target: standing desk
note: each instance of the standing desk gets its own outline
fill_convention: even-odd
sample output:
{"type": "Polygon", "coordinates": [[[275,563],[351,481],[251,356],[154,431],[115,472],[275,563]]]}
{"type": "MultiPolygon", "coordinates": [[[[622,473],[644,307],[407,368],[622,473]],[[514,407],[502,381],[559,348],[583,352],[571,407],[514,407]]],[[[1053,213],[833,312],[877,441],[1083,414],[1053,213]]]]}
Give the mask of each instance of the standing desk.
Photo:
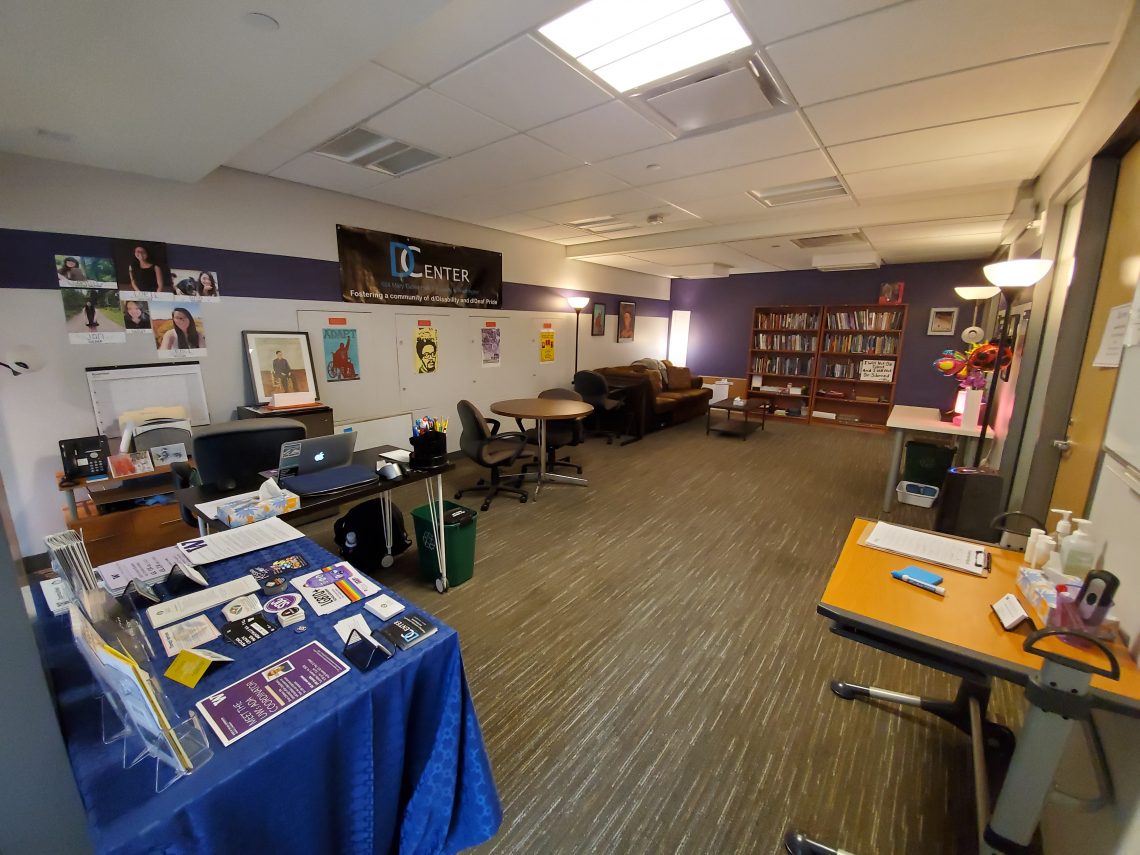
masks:
{"type": "Polygon", "coordinates": [[[906,437],[908,433],[918,431],[952,436],[957,439],[959,460],[964,458],[972,444],[969,440],[978,436],[980,432],[980,426],[963,426],[940,420],[940,411],[936,408],[905,406],[893,406],[887,419],[886,426],[894,432],[891,463],[887,473],[882,508],[884,513],[892,511],[896,497],[895,490],[906,437]]]}
{"type": "MultiPolygon", "coordinates": [[[[86,808],[94,850],[101,855],[164,852],[223,855],[254,852],[429,853],[454,852],[490,839],[501,821],[501,809],[465,675],[456,631],[432,617],[439,630],[421,643],[364,672],[354,668],[307,699],[225,748],[210,731],[211,760],[156,794],[154,761],[148,760],[124,770],[120,745],[102,743],[100,704],[93,678],[72,642],[67,616],[53,617],[34,586],[45,661],[56,689],[61,723],[76,782],[86,808]]],[[[343,647],[332,624],[360,612],[374,629],[382,623],[358,602],[321,617],[307,607],[304,633],[287,626],[241,650],[219,638],[200,646],[232,657],[236,661],[210,670],[193,690],[160,676],[161,687],[181,715],[200,700],[310,642],[318,641],[344,662],[343,647]]],[[[340,560],[306,537],[205,566],[210,584],[222,583],[286,555],[301,554],[310,565],[290,577],[340,560]]],[[[142,620],[162,671],[169,661],[147,619],[142,620]]],[[[203,612],[217,627],[222,624],[221,606],[203,612]]],[[[413,613],[421,611],[392,591],[384,589],[413,613]]]]}
{"type": "MultiPolygon", "coordinates": [[[[1032,679],[1047,672],[1052,664],[1022,648],[1029,634],[1025,622],[1013,632],[1005,632],[989,605],[1006,593],[1016,592],[1016,575],[1023,554],[988,546],[993,556],[993,568],[987,577],[977,577],[860,545],[860,539],[876,522],[856,518],[816,611],[832,620],[831,632],[959,677],[960,686],[953,702],[924,698],[836,681],[832,684],[833,692],[845,699],[861,696],[913,705],[940,716],[973,737],[974,744],[976,805],[982,827],[988,810],[984,750],[1011,749],[1014,740],[1009,730],[985,719],[992,678],[998,677],[1033,690],[1032,679]],[[925,567],[944,576],[945,598],[893,579],[889,572],[910,565],[925,567]]],[[[1120,666],[1119,681],[1093,675],[1087,692],[1092,706],[1140,718],[1140,671],[1119,642],[1110,646],[1120,666]]],[[[1039,641],[1040,649],[1101,668],[1106,660],[1096,652],[1084,652],[1056,638],[1039,641]]],[[[1012,756],[1009,781],[1017,767],[1032,763],[1024,739],[1012,756]]],[[[1051,786],[1055,765],[1042,770],[1045,788],[1051,786]]],[[[1064,746],[1056,745],[1057,759],[1064,746]]]]}
{"type": "Polygon", "coordinates": [[[548,482],[574,484],[582,487],[588,484],[588,480],[581,477],[548,472],[545,465],[546,451],[547,421],[552,420],[579,419],[589,415],[594,409],[592,405],[579,401],[554,398],[532,398],[528,399],[514,399],[496,402],[491,405],[491,411],[496,414],[521,419],[536,419],[539,438],[538,470],[537,475],[529,475],[536,479],[535,494],[536,499],[543,483],[548,482]]]}

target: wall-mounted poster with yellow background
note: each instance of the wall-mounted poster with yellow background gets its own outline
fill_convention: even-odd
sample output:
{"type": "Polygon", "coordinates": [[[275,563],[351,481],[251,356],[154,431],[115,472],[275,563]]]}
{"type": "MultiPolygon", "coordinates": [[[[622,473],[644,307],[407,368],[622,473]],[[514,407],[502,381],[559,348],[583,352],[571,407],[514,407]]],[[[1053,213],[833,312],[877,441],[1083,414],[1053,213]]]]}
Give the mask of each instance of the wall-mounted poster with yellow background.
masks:
{"type": "Polygon", "coordinates": [[[430,321],[420,320],[417,324],[417,329],[415,339],[416,363],[416,374],[422,374],[434,373],[437,367],[439,342],[438,330],[432,326],[430,321]]]}
{"type": "Polygon", "coordinates": [[[540,332],[540,363],[551,363],[555,361],[555,333],[551,324],[544,324],[543,328],[540,332]]]}

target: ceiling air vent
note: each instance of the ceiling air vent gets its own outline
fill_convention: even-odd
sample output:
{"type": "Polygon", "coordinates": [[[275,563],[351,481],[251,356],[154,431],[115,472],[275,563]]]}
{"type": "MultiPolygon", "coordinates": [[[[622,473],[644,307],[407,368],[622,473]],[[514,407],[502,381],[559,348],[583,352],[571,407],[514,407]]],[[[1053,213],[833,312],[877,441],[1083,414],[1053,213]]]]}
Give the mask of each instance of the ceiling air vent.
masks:
{"type": "Polygon", "coordinates": [[[737,56],[713,66],[640,92],[633,95],[666,120],[680,133],[689,133],[720,126],[730,122],[756,118],[784,108],[787,104],[775,82],[757,56],[742,57],[737,56]]]}
{"type": "Polygon", "coordinates": [[[633,224],[619,220],[612,216],[600,216],[573,221],[564,224],[596,234],[605,234],[633,229],[638,227],[633,224]]]}
{"type": "Polygon", "coordinates": [[[791,239],[791,242],[802,249],[815,249],[842,246],[853,248],[853,245],[863,246],[866,242],[860,231],[811,235],[791,239]]]}
{"type": "Polygon", "coordinates": [[[757,191],[748,191],[750,195],[766,207],[775,207],[847,196],[847,192],[837,177],[831,177],[802,183],[785,185],[757,191]]]}
{"type": "Polygon", "coordinates": [[[379,135],[364,128],[353,128],[312,150],[313,152],[342,162],[360,166],[390,175],[399,175],[441,159],[439,155],[413,147],[399,141],[379,135]]]}
{"type": "Polygon", "coordinates": [[[881,267],[881,259],[876,251],[872,249],[817,255],[812,256],[812,266],[816,269],[823,271],[840,271],[870,269],[875,269],[881,267]]]}

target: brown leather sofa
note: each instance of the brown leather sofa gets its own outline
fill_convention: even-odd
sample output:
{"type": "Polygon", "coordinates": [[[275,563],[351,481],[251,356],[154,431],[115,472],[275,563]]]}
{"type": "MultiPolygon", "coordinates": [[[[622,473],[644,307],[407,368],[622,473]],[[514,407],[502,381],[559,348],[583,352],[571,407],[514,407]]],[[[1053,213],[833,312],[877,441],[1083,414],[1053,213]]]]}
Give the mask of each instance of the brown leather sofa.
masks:
{"type": "Polygon", "coordinates": [[[688,368],[675,367],[667,361],[663,361],[664,375],[657,369],[641,363],[595,369],[616,387],[629,387],[626,401],[635,408],[635,422],[641,429],[638,434],[705,415],[712,396],[712,390],[704,388],[699,377],[693,377],[688,368]]]}

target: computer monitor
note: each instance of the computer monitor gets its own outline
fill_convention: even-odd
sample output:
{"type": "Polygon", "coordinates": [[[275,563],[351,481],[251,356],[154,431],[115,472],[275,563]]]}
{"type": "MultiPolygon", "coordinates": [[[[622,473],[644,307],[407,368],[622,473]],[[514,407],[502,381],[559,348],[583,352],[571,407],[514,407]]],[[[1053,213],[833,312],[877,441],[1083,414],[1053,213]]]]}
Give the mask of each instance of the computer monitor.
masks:
{"type": "Polygon", "coordinates": [[[304,439],[307,432],[304,423],[286,418],[263,418],[233,421],[210,425],[196,430],[193,442],[194,463],[203,484],[224,489],[233,489],[238,481],[244,477],[277,467],[282,443],[304,439]]]}

